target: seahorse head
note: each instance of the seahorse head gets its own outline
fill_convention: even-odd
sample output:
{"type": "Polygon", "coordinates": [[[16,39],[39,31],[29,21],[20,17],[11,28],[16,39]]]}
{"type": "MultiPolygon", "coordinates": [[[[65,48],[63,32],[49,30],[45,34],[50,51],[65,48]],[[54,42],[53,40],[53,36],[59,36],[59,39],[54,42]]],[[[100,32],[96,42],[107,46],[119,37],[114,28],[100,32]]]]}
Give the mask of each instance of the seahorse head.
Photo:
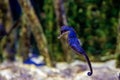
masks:
{"type": "Polygon", "coordinates": [[[71,28],[72,27],[66,26],[62,26],[60,30],[60,34],[58,38],[59,39],[64,35],[69,33],[69,32],[71,28]]]}
{"type": "Polygon", "coordinates": [[[70,31],[71,27],[67,26],[62,26],[60,30],[61,34],[66,33],[64,32],[70,31]]]}

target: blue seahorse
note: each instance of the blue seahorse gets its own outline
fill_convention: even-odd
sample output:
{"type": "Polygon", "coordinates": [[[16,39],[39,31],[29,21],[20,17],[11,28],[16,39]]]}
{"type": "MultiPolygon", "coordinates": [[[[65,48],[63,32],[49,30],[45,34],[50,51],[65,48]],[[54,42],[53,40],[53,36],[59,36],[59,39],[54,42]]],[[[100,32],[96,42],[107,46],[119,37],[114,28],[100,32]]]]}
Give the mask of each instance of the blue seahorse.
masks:
{"type": "Polygon", "coordinates": [[[79,55],[82,54],[84,56],[88,63],[90,70],[91,71],[87,73],[89,77],[90,76],[91,76],[93,72],[91,64],[89,59],[84,49],[81,47],[80,42],[75,31],[72,27],[66,26],[62,26],[61,29],[61,33],[59,37],[57,38],[61,38],[64,34],[66,34],[67,32],[68,36],[67,38],[69,46],[79,55]]]}

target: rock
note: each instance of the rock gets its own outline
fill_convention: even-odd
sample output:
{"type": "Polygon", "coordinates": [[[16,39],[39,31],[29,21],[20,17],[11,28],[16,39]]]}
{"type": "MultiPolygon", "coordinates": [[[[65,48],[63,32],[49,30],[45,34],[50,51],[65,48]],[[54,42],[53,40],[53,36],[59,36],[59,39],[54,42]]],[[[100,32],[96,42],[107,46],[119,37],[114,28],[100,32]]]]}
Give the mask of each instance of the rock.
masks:
{"type": "Polygon", "coordinates": [[[70,65],[71,66],[81,65],[85,65],[85,63],[84,62],[79,60],[77,60],[73,61],[70,65]]]}
{"type": "Polygon", "coordinates": [[[0,76],[0,80],[8,80],[6,78],[1,75],[0,76]]]}
{"type": "Polygon", "coordinates": [[[82,72],[86,70],[87,70],[87,64],[84,63],[84,62],[76,60],[77,61],[72,62],[70,65],[70,67],[72,71],[72,73],[77,73],[82,72]]]}
{"type": "Polygon", "coordinates": [[[111,60],[106,62],[103,64],[103,65],[113,69],[116,69],[116,65],[115,67],[116,63],[115,65],[116,61],[115,60],[111,60]]]}
{"type": "Polygon", "coordinates": [[[115,71],[110,69],[111,68],[106,67],[102,68],[104,67],[100,68],[98,68],[94,69],[94,72],[92,76],[87,76],[86,73],[87,75],[87,71],[86,71],[82,73],[77,74],[77,75],[74,80],[119,80],[117,73],[119,73],[115,71]]]}
{"type": "Polygon", "coordinates": [[[6,80],[10,80],[13,75],[12,76],[12,71],[11,73],[9,69],[4,70],[0,71],[0,74],[1,76],[6,78],[6,80]]]}
{"type": "Polygon", "coordinates": [[[56,68],[60,70],[63,70],[69,67],[69,64],[65,62],[60,62],[56,64],[56,68]]]}

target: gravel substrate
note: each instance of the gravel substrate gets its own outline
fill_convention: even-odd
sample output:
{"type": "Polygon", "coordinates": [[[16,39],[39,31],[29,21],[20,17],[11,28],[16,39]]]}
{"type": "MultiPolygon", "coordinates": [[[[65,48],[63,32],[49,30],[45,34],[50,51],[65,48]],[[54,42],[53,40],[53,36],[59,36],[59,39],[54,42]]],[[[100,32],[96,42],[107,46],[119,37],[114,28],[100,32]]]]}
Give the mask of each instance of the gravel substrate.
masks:
{"type": "Polygon", "coordinates": [[[93,75],[91,76],[87,76],[87,72],[89,71],[88,66],[87,64],[81,61],[76,60],[76,61],[73,62],[69,64],[65,62],[58,62],[54,68],[52,67],[43,66],[37,67],[33,65],[27,65],[19,62],[9,63],[2,63],[0,66],[0,80],[120,80],[120,69],[116,69],[115,66],[115,60],[108,61],[104,63],[92,63],[93,69],[93,75]]]}

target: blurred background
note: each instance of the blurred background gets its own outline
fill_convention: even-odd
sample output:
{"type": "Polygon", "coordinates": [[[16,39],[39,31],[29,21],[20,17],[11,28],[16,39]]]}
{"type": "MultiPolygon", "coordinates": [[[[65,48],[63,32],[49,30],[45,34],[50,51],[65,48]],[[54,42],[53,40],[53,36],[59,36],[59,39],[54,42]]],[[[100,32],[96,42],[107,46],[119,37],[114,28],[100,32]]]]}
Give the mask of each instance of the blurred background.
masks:
{"type": "Polygon", "coordinates": [[[69,63],[75,60],[80,60],[84,61],[83,55],[79,56],[74,53],[71,49],[66,42],[66,39],[63,38],[59,40],[57,38],[60,33],[60,27],[63,25],[68,25],[74,28],[76,31],[78,38],[81,40],[82,46],[85,50],[90,59],[90,61],[97,62],[101,62],[113,59],[117,60],[116,61],[116,66],[120,68],[120,1],[118,0],[62,0],[64,1],[58,0],[0,0],[0,62],[6,61],[13,61],[20,60],[25,63],[30,63],[29,59],[34,56],[35,57],[42,56],[40,57],[44,60],[42,64],[45,64],[49,66],[53,66],[58,62],[67,62],[69,63]]]}

